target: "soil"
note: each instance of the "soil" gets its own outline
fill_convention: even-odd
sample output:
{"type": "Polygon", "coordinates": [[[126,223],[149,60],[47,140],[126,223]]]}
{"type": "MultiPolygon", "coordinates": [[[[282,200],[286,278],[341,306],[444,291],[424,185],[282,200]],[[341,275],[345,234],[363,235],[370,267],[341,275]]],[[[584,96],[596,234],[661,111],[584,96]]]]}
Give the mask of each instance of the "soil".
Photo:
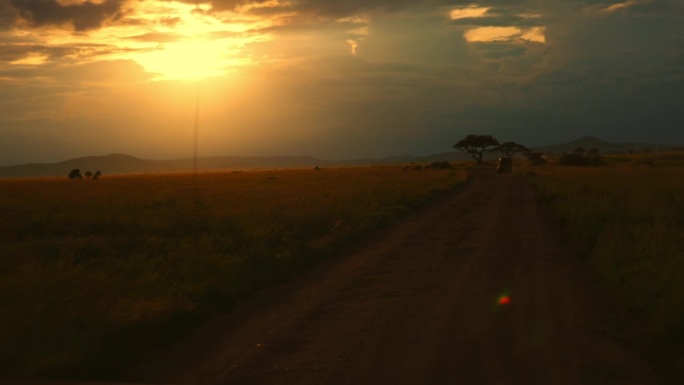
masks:
{"type": "Polygon", "coordinates": [[[473,178],[463,189],[396,223],[354,250],[329,260],[289,282],[265,291],[228,314],[219,315],[169,350],[155,353],[128,375],[136,382],[174,384],[485,384],[656,384],[655,374],[641,357],[617,343],[611,331],[613,317],[592,293],[588,275],[577,258],[546,223],[534,192],[520,179],[510,176],[483,175],[473,178]]]}

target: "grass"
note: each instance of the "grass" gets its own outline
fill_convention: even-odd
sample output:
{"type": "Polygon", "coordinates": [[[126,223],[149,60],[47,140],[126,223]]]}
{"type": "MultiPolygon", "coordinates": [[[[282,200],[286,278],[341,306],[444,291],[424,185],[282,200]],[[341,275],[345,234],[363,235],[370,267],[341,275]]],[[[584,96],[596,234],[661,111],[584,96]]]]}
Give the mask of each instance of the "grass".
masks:
{"type": "Polygon", "coordinates": [[[466,171],[404,170],[399,167],[362,167],[343,169],[262,171],[258,172],[161,175],[113,176],[97,180],[36,179],[0,180],[0,328],[0,372],[12,375],[39,375],[112,377],[147,351],[169,343],[201,321],[261,288],[285,280],[291,275],[336,252],[388,222],[457,187],[465,180],[466,171]]]}
{"type": "Polygon", "coordinates": [[[537,176],[529,179],[541,193],[550,211],[573,242],[596,274],[600,285],[623,317],[623,328],[629,331],[633,343],[648,351],[654,362],[663,372],[665,377],[684,379],[684,354],[681,349],[684,337],[684,239],[684,152],[666,152],[660,153],[608,156],[606,167],[563,167],[551,165],[534,170],[537,176]]]}

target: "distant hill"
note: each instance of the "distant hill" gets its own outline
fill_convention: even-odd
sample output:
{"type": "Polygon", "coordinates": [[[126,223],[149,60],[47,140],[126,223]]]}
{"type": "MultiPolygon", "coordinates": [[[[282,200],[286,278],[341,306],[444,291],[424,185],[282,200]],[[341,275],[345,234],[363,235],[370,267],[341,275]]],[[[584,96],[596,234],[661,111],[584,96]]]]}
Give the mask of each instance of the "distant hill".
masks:
{"type": "MultiPolygon", "coordinates": [[[[108,154],[110,155],[82,157],[55,163],[38,163],[0,167],[0,178],[41,177],[51,176],[66,177],[72,169],[80,169],[81,173],[100,171],[105,175],[118,174],[160,172],[175,172],[192,170],[194,161],[190,158],[171,160],[146,160],[123,154],[108,154]]],[[[469,155],[461,152],[454,152],[427,156],[396,156],[384,158],[374,158],[354,159],[338,161],[325,160],[308,156],[237,157],[210,157],[198,158],[198,168],[203,170],[212,169],[246,169],[269,168],[289,168],[324,167],[350,165],[394,164],[400,163],[423,162],[438,160],[446,160],[451,161],[469,159],[469,155]]]]}
{"type": "MultiPolygon", "coordinates": [[[[82,174],[89,170],[93,172],[100,170],[104,175],[113,174],[184,171],[193,170],[193,158],[172,160],[146,160],[123,154],[110,154],[103,156],[91,156],[77,158],[55,163],[17,165],[0,167],[0,178],[60,176],[65,176],[73,169],[80,169],[82,174]]],[[[245,168],[309,167],[331,165],[335,162],[325,161],[311,157],[301,156],[284,157],[207,157],[198,159],[198,167],[202,169],[245,168]]]]}
{"type": "MultiPolygon", "coordinates": [[[[102,156],[90,156],[77,158],[55,163],[38,163],[0,167],[0,178],[37,177],[53,176],[66,177],[71,170],[78,168],[83,174],[88,170],[92,172],[99,170],[105,175],[114,174],[185,171],[193,170],[193,162],[191,158],[171,160],[146,160],[123,154],[110,154],[102,156]]],[[[414,156],[410,155],[375,158],[354,159],[338,161],[325,160],[307,156],[236,157],[207,157],[198,159],[198,168],[203,169],[231,169],[309,167],[324,166],[355,165],[418,163],[437,161],[465,161],[472,160],[469,154],[459,151],[453,151],[426,156],[414,156]]],[[[653,150],[666,149],[683,146],[662,145],[642,143],[612,143],[590,136],[586,136],[570,142],[533,148],[535,151],[554,154],[570,152],[579,147],[587,149],[595,147],[605,154],[613,152],[641,151],[646,148],[653,150]]],[[[495,159],[499,154],[487,153],[486,158],[495,159]]]]}
{"type": "Polygon", "coordinates": [[[635,152],[640,152],[645,149],[656,150],[660,150],[673,148],[682,146],[664,145],[645,143],[628,142],[622,143],[612,143],[590,136],[585,136],[573,141],[565,143],[534,148],[534,151],[546,153],[559,154],[572,152],[576,148],[581,147],[587,150],[591,148],[596,148],[605,154],[610,153],[627,152],[631,150],[635,152]]]}
{"type": "Polygon", "coordinates": [[[106,174],[119,173],[123,173],[144,172],[148,170],[157,170],[163,167],[162,162],[147,160],[143,160],[129,155],[121,154],[111,154],[103,156],[92,156],[77,158],[55,163],[39,163],[0,167],[0,176],[5,178],[20,177],[59,176],[66,176],[73,169],[80,169],[83,174],[88,170],[94,172],[99,170],[106,174]]]}

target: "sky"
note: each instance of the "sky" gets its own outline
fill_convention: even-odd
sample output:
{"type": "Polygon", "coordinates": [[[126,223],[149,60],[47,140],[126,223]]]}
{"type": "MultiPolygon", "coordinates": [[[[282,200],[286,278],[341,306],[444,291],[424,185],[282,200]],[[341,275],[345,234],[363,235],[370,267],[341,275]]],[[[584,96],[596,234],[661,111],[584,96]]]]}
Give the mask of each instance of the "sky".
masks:
{"type": "Polygon", "coordinates": [[[197,121],[199,156],[252,156],[307,155],[331,159],[433,154],[452,151],[452,145],[468,134],[490,134],[502,141],[514,141],[531,147],[569,141],[589,134],[613,142],[645,142],[663,144],[684,144],[684,0],[485,0],[476,2],[449,0],[0,0],[0,165],[62,161],[80,156],[124,153],[146,159],[179,159],[193,156],[195,125],[197,121]]]}

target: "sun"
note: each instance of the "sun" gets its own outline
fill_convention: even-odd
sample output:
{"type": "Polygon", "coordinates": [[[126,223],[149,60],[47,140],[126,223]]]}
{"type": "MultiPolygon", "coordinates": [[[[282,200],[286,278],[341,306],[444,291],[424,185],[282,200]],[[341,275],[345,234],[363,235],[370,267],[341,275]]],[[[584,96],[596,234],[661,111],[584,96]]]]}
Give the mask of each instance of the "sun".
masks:
{"type": "MultiPolygon", "coordinates": [[[[163,8],[156,8],[140,13],[153,16],[147,21],[157,27],[152,31],[147,31],[146,36],[160,36],[165,38],[158,40],[141,41],[135,52],[130,53],[130,57],[159,80],[193,80],[224,75],[234,68],[248,62],[247,58],[241,56],[241,49],[246,40],[239,34],[249,27],[237,24],[228,24],[214,13],[210,12],[210,5],[203,5],[209,8],[203,9],[199,6],[176,2],[163,3],[163,8]]],[[[161,7],[158,2],[151,2],[154,6],[161,7]]]]}
{"type": "Polygon", "coordinates": [[[154,74],[158,77],[165,80],[174,79],[182,79],[195,80],[208,77],[221,76],[227,72],[230,61],[228,57],[228,50],[224,42],[198,39],[194,40],[190,39],[185,41],[164,44],[156,49],[139,56],[135,60],[144,67],[146,71],[154,74]]]}

